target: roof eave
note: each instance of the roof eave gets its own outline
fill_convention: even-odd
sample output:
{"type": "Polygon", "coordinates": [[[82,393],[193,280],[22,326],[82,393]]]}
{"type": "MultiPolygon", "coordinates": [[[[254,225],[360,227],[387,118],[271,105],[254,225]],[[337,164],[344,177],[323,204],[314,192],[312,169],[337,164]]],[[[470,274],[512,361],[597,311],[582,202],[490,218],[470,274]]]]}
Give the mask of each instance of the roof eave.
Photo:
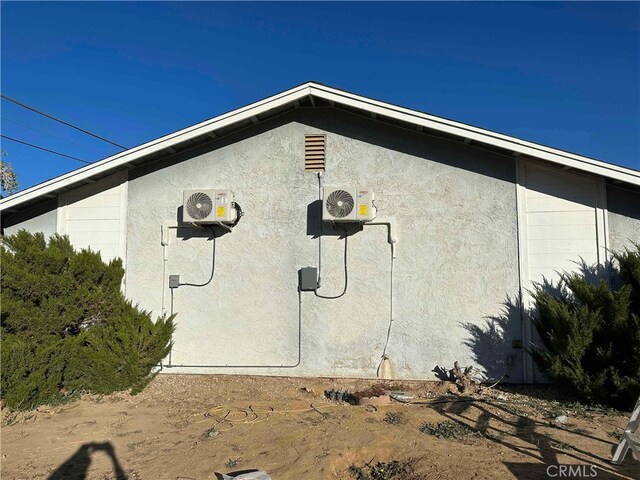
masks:
{"type": "Polygon", "coordinates": [[[442,132],[480,143],[489,145],[506,150],[515,154],[533,157],[620,181],[640,186],[640,171],[638,171],[545,146],[476,127],[420,112],[382,102],[317,84],[311,84],[311,94],[332,102],[346,104],[352,107],[366,110],[379,116],[384,116],[425,128],[442,132]]]}
{"type": "Polygon", "coordinates": [[[640,187],[640,172],[509,136],[361,96],[313,82],[307,82],[275,95],[159,138],[42,183],[0,200],[0,211],[13,209],[23,203],[31,202],[39,197],[50,197],[54,192],[68,188],[95,176],[100,176],[122,167],[126,168],[141,158],[169,149],[175,145],[235,124],[242,122],[310,96],[329,102],[369,112],[373,116],[379,116],[414,125],[418,128],[433,130],[509,151],[513,154],[536,158],[640,187]]]}
{"type": "Polygon", "coordinates": [[[9,209],[39,197],[82,181],[89,177],[98,176],[106,172],[135,161],[141,158],[161,151],[171,147],[177,143],[185,142],[202,135],[254,117],[309,95],[310,91],[310,83],[306,83],[259,101],[226,113],[200,123],[172,133],[83,167],[39,184],[0,200],[0,211],[9,209]]]}

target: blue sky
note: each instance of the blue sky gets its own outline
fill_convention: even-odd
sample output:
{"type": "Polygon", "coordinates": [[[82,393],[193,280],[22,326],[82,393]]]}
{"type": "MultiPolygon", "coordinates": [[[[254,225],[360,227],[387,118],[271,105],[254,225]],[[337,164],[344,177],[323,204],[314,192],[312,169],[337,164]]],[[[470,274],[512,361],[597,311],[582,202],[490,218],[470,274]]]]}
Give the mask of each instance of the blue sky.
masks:
{"type": "MultiPolygon", "coordinates": [[[[2,93],[125,145],[134,146],[312,79],[353,92],[640,170],[640,3],[449,3],[295,3],[1,2],[2,93]]],[[[116,153],[118,149],[2,101],[2,133],[91,161],[116,153]]],[[[2,140],[2,147],[18,175],[22,189],[82,166],[77,162],[2,140]]]]}

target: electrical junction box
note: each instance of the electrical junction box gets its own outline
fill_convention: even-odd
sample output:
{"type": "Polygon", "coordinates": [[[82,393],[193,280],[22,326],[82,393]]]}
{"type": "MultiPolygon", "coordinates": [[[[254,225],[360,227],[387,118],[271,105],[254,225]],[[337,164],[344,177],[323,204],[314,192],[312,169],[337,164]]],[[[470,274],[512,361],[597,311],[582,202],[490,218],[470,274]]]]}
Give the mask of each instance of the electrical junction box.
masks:
{"type": "Polygon", "coordinates": [[[317,281],[318,271],[316,267],[304,267],[299,270],[299,287],[301,291],[315,291],[317,288],[317,281]]]}
{"type": "Polygon", "coordinates": [[[173,289],[174,288],[178,288],[180,284],[180,276],[178,275],[169,275],[169,288],[173,289]]]}

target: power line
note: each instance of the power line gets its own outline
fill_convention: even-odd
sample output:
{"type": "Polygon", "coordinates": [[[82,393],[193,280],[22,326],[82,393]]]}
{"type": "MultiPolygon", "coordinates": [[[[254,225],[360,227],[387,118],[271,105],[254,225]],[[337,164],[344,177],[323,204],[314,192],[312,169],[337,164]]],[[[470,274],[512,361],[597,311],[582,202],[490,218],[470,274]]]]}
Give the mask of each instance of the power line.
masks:
{"type": "Polygon", "coordinates": [[[63,124],[96,138],[125,150],[128,148],[98,135],[76,126],[70,123],[55,117],[23,103],[8,96],[0,93],[1,98],[11,102],[24,108],[46,117],[63,124]]]}
{"type": "Polygon", "coordinates": [[[54,134],[35,128],[29,126],[6,117],[2,116],[2,120],[7,121],[16,125],[26,128],[35,132],[41,133],[65,142],[76,146],[82,148],[101,154],[101,152],[91,147],[73,142],[54,134]]]}
{"type": "Polygon", "coordinates": [[[3,134],[0,134],[0,137],[4,138],[8,140],[28,146],[37,149],[58,155],[64,157],[71,159],[87,164],[91,164],[91,162],[75,157],[68,155],[52,150],[32,144],[24,141],[7,136],[3,134]]]}

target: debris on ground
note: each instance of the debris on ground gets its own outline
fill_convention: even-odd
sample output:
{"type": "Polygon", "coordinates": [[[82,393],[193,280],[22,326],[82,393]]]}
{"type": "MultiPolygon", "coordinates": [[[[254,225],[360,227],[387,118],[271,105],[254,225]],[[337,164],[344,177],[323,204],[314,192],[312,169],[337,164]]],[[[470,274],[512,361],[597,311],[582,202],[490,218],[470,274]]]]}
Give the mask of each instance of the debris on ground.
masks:
{"type": "Polygon", "coordinates": [[[351,465],[349,471],[355,480],[419,480],[422,478],[414,474],[413,468],[410,462],[398,461],[394,460],[389,462],[378,462],[374,464],[367,463],[362,467],[351,465]]]}
{"type": "Polygon", "coordinates": [[[443,439],[457,439],[470,436],[479,436],[480,434],[465,424],[459,422],[449,421],[442,421],[444,422],[430,423],[424,423],[420,429],[421,432],[427,434],[443,439]]]}
{"type": "Polygon", "coordinates": [[[326,390],[325,393],[325,397],[334,402],[345,402],[354,405],[357,403],[356,397],[351,393],[347,391],[337,390],[326,390]]]}
{"type": "Polygon", "coordinates": [[[453,383],[456,387],[459,393],[466,395],[476,393],[479,389],[481,381],[478,377],[479,371],[472,366],[469,366],[462,368],[459,365],[458,361],[454,361],[454,368],[447,370],[446,368],[437,365],[432,371],[434,372],[436,377],[444,383],[453,383]]]}
{"type": "Polygon", "coordinates": [[[568,419],[567,415],[562,415],[555,417],[554,422],[557,424],[565,424],[568,420],[568,419]]]}
{"type": "Polygon", "coordinates": [[[215,427],[211,427],[211,428],[206,430],[203,434],[202,436],[206,438],[211,437],[218,436],[221,432],[216,429],[215,427]]]}
{"type": "Polygon", "coordinates": [[[271,476],[265,471],[259,470],[254,470],[252,471],[246,471],[227,474],[217,474],[221,480],[272,480],[271,476]]]}
{"type": "Polygon", "coordinates": [[[404,403],[410,403],[414,400],[415,396],[410,393],[403,391],[390,391],[389,396],[394,400],[404,403]]]}
{"type": "Polygon", "coordinates": [[[382,396],[387,394],[387,390],[384,384],[378,383],[370,386],[364,389],[358,391],[353,394],[357,398],[368,398],[382,396]]]}
{"type": "Polygon", "coordinates": [[[461,394],[465,395],[476,391],[477,383],[473,376],[475,372],[474,368],[471,366],[466,367],[462,370],[456,360],[454,364],[453,374],[455,378],[455,382],[459,389],[461,394]]]}
{"type": "Polygon", "coordinates": [[[389,424],[396,425],[403,423],[403,414],[398,412],[387,412],[384,417],[384,421],[389,424]]]}

